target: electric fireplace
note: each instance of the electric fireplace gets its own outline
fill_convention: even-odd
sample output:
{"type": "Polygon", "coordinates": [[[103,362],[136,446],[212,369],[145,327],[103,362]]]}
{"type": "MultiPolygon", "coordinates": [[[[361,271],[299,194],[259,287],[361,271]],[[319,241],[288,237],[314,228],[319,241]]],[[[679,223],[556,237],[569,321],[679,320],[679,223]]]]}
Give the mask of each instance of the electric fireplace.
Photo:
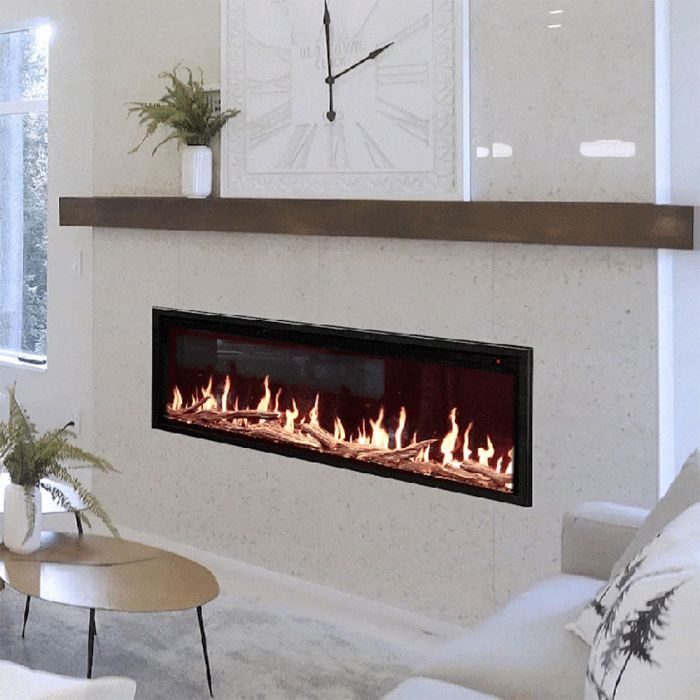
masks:
{"type": "Polygon", "coordinates": [[[469,493],[526,506],[531,505],[531,478],[532,348],[194,312],[153,308],[153,381],[152,426],[157,428],[439,488],[469,493]]]}

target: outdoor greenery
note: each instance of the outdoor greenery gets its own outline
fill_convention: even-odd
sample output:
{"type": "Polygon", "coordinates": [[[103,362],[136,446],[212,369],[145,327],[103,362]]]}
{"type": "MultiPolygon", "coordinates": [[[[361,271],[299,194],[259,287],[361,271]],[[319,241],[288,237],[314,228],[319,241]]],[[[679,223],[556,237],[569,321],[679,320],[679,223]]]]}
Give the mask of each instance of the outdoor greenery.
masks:
{"type": "MultiPolygon", "coordinates": [[[[47,313],[47,196],[48,172],[48,115],[44,113],[25,114],[24,155],[25,166],[24,189],[24,280],[22,338],[22,348],[26,351],[42,355],[46,355],[47,313]]],[[[36,32],[28,32],[23,45],[23,58],[22,89],[28,99],[48,99],[48,40],[39,40],[36,32]]]]}
{"type": "Polygon", "coordinates": [[[0,462],[9,474],[11,483],[24,487],[28,521],[30,525],[25,541],[33,534],[35,517],[34,488],[38,486],[49,492],[56,502],[67,511],[73,512],[88,525],[91,525],[85,511],[90,511],[100,519],[114,535],[119,535],[106,512],[94,494],[87,489],[71,471],[77,467],[89,466],[105,473],[117,471],[106,460],[80,448],[70,442],[77,436],[68,429],[74,425],[70,422],[60,428],[47,431],[41,435],[17,401],[14,386],[8,390],[10,403],[8,420],[0,423],[0,462]],[[62,484],[72,487],[83,501],[79,508],[72,504],[62,489],[62,484]],[[45,483],[42,479],[50,479],[61,483],[57,485],[45,483]]]}
{"type": "MultiPolygon", "coordinates": [[[[0,116],[0,298],[0,334],[0,348],[40,355],[46,355],[47,315],[47,185],[48,163],[48,119],[45,111],[28,111],[0,116]]],[[[38,28],[0,34],[0,101],[28,102],[48,99],[48,36],[38,28]]]]}
{"type": "Polygon", "coordinates": [[[135,113],[139,116],[139,124],[146,127],[146,133],[142,140],[130,153],[136,152],[147,139],[154,134],[159,127],[167,127],[171,133],[161,140],[153,149],[152,155],[164,144],[172,140],[177,140],[179,144],[194,146],[207,146],[229,120],[241,111],[233,108],[220,113],[216,113],[203,87],[203,74],[201,70],[199,80],[194,79],[191,68],[182,67],[187,74],[187,79],[183,81],[178,76],[179,65],[170,72],[160,73],[158,77],[167,79],[170,84],[166,86],[166,94],[157,102],[132,102],[128,114],[135,113]]]}

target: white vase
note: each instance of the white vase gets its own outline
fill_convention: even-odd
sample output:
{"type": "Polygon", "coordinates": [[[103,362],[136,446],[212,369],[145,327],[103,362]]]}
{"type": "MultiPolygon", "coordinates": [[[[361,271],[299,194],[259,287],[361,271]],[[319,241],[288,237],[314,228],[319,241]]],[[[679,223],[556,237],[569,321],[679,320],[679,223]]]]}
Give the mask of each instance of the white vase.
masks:
{"type": "Polygon", "coordinates": [[[3,539],[5,546],[13,552],[20,554],[30,554],[40,547],[42,522],[41,497],[39,486],[34,488],[33,497],[35,508],[35,520],[33,534],[25,541],[29,526],[25,496],[25,490],[23,486],[11,483],[6,486],[4,496],[3,539]]]}
{"type": "Polygon", "coordinates": [[[212,186],[212,150],[206,146],[184,146],[182,153],[181,182],[182,195],[191,198],[206,198],[211,194],[212,186]]]}

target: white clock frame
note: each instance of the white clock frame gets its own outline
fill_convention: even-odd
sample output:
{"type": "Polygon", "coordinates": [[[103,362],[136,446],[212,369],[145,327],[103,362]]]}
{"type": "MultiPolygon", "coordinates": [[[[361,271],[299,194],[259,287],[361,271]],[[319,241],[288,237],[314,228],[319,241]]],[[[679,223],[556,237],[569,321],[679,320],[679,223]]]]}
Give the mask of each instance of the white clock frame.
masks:
{"type": "MultiPolygon", "coordinates": [[[[369,199],[464,200],[469,190],[468,86],[468,0],[432,0],[432,63],[433,69],[432,170],[415,171],[319,172],[255,172],[246,168],[246,139],[245,8],[255,4],[257,0],[221,0],[221,86],[222,108],[237,107],[242,109],[242,114],[229,122],[222,132],[220,167],[222,197],[299,198],[364,198],[369,199]]],[[[307,0],[318,6],[319,26],[321,26],[322,0],[307,0]]],[[[402,0],[387,0],[399,5],[402,0]]]]}

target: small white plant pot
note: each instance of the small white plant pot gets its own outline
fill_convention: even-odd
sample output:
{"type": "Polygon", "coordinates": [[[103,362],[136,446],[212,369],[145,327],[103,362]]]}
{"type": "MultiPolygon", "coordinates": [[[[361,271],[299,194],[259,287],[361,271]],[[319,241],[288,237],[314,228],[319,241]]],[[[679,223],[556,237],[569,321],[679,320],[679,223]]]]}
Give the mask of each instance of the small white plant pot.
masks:
{"type": "Polygon", "coordinates": [[[212,150],[207,146],[184,146],[182,152],[181,183],[182,195],[191,198],[207,198],[212,192],[212,150]]]}
{"type": "Polygon", "coordinates": [[[25,541],[29,526],[25,496],[25,490],[23,486],[11,483],[6,486],[4,496],[3,535],[3,540],[6,547],[11,551],[18,554],[30,554],[39,548],[41,540],[42,518],[40,487],[34,487],[33,497],[35,508],[35,517],[34,530],[31,536],[25,541]]]}

